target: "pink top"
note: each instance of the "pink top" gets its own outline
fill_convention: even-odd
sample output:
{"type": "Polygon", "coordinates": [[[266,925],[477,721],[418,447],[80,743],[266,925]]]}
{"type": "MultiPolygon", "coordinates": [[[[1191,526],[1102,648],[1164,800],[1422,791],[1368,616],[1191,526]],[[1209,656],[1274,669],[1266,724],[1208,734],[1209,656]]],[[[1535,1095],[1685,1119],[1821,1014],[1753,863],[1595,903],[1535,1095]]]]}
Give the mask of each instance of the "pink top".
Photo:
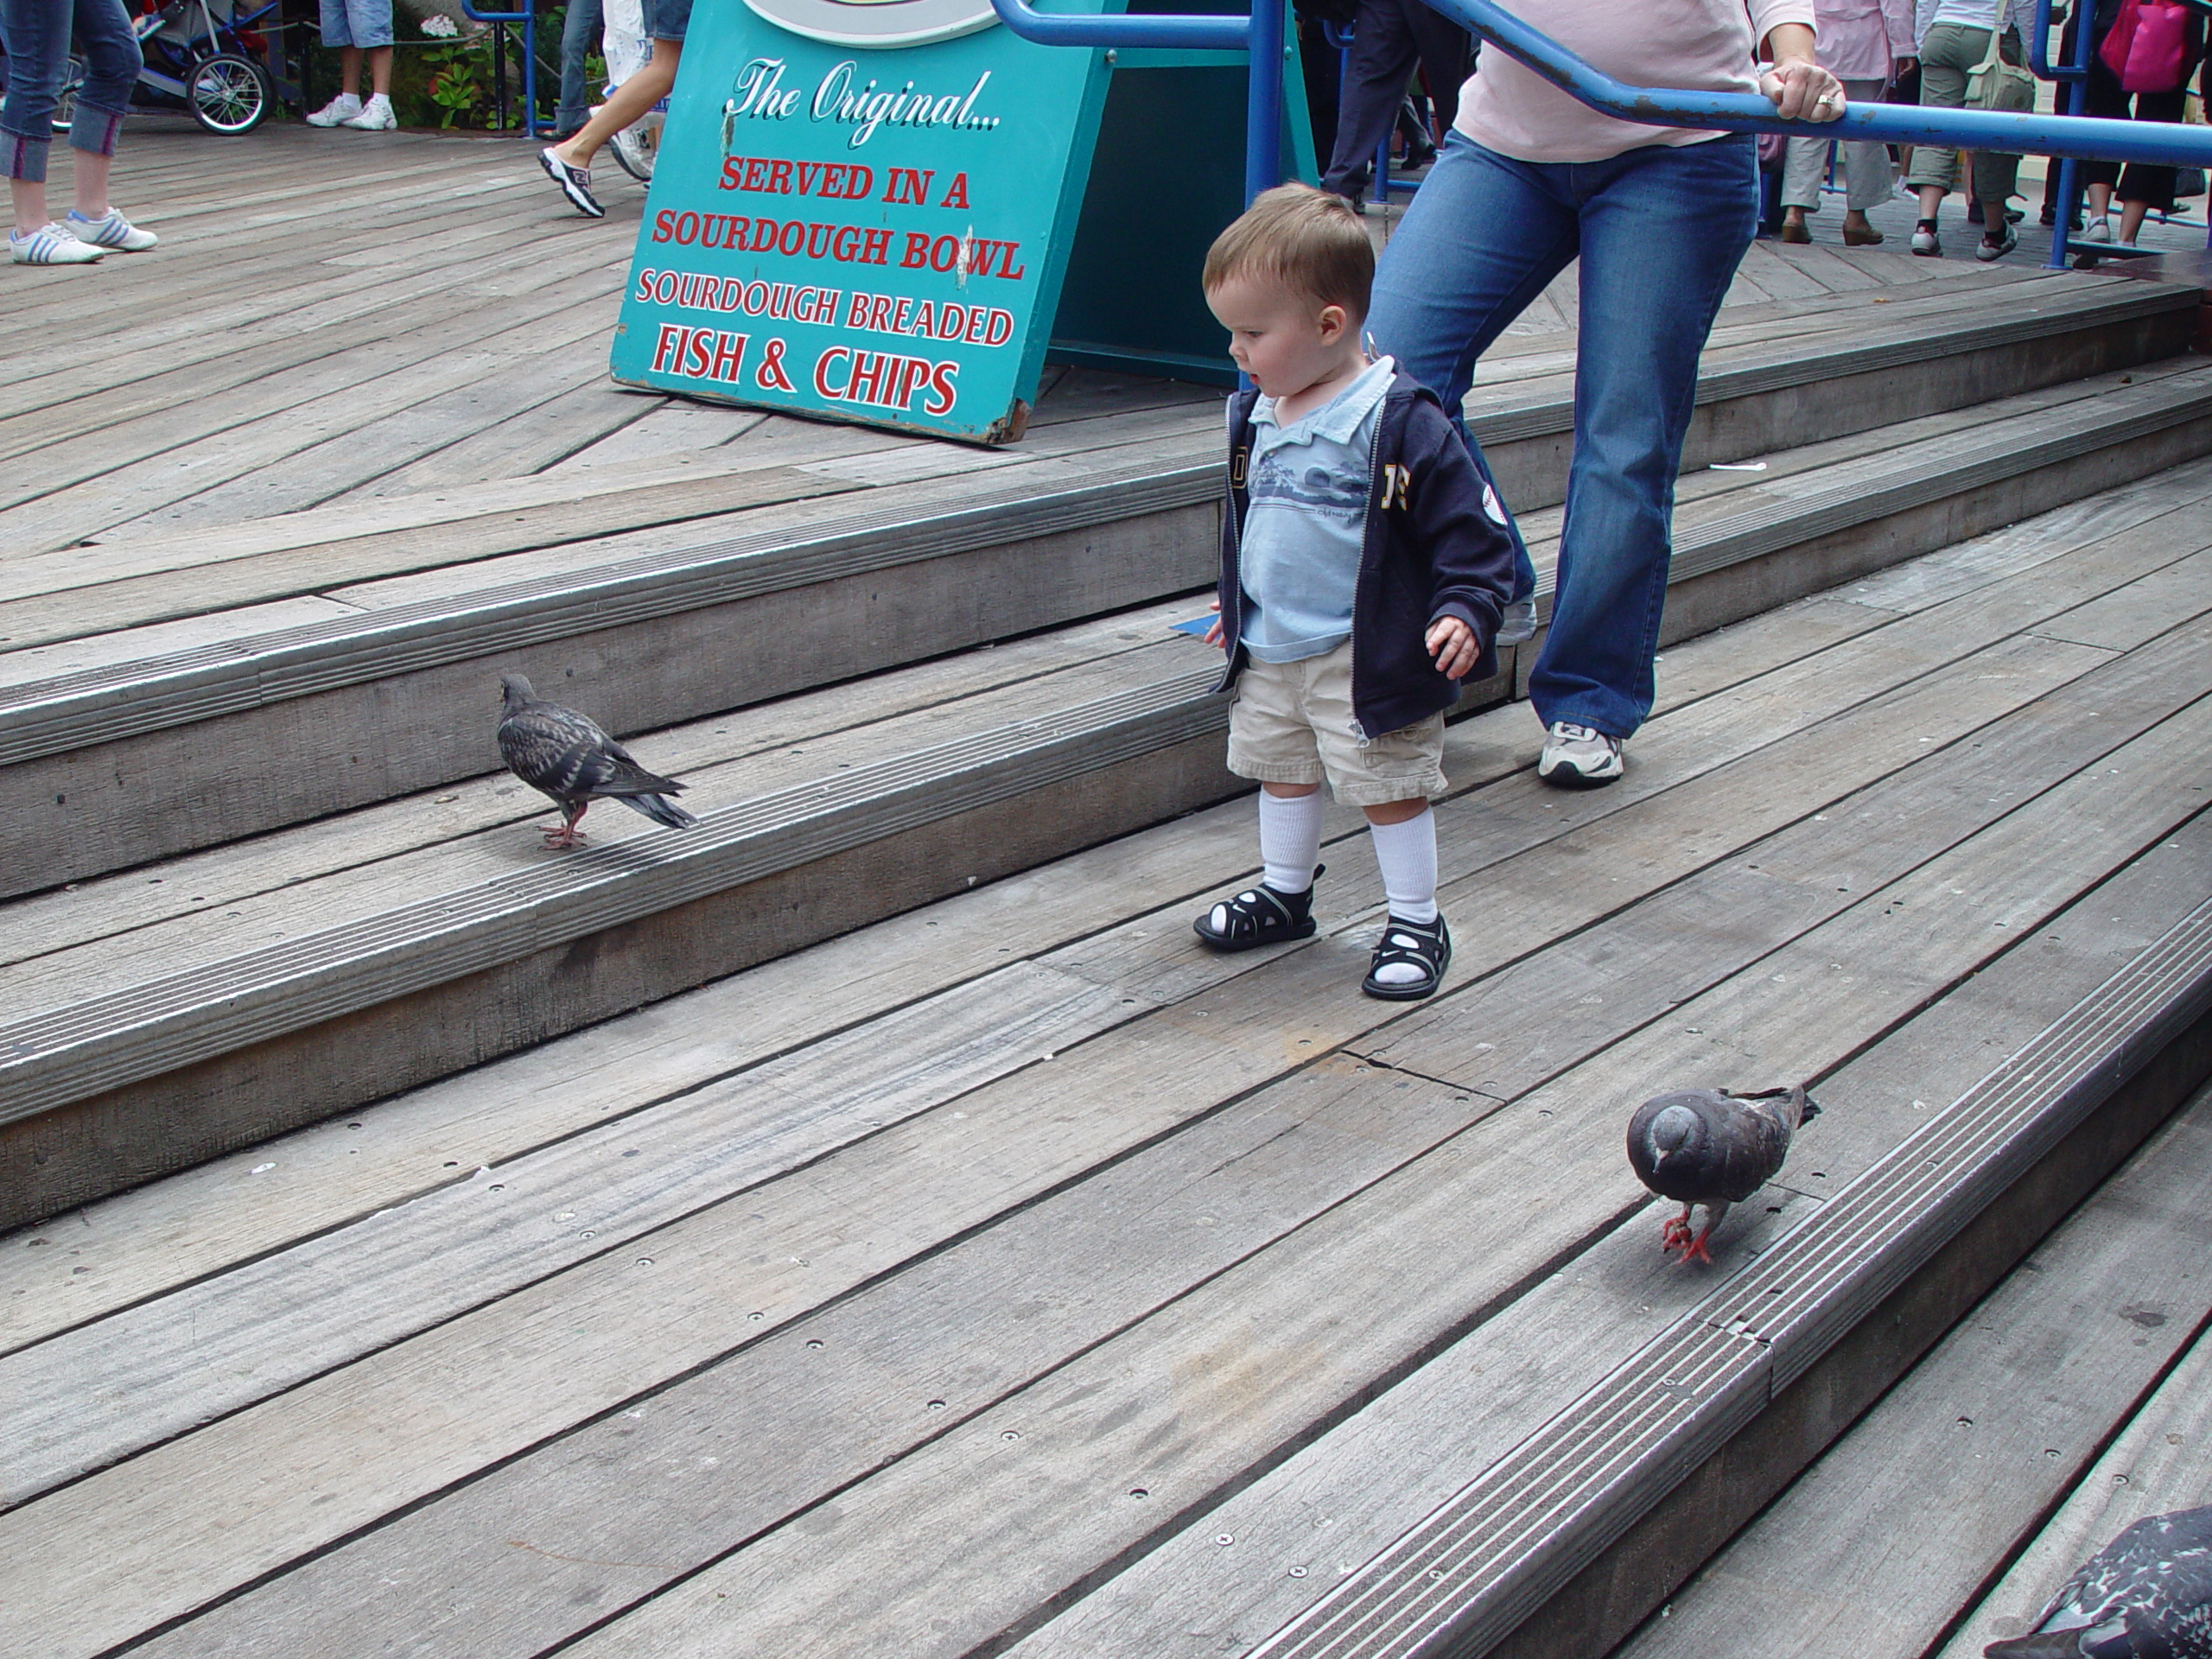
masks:
{"type": "MultiPolygon", "coordinates": [[[[1813,0],[1516,0],[1511,9],[1527,22],[1599,68],[1632,86],[1719,92],[1757,92],[1754,49],[1778,23],[1815,24],[1813,0]]],[[[1646,144],[1685,145],[1721,137],[1710,130],[1649,126],[1618,120],[1580,104],[1494,47],[1484,47],[1477,73],[1463,87],[1456,128],[1485,148],[1517,159],[1541,162],[1593,162],[1646,144]]]]}
{"type": "Polygon", "coordinates": [[[1889,80],[1896,60],[1916,54],[1914,0],[1815,0],[1819,41],[1817,60],[1840,79],[1889,80]]]}

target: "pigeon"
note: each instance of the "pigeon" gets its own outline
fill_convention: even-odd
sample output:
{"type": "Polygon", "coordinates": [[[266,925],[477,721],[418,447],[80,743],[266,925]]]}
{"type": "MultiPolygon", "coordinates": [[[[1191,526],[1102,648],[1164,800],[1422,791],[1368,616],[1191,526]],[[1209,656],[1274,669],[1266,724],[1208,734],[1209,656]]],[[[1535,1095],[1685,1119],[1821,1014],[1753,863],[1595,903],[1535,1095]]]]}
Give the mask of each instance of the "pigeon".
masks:
{"type": "Polygon", "coordinates": [[[1989,1644],[1983,1650],[1988,1659],[2212,1659],[2212,1506],[2152,1516],[2133,1524],[2075,1572],[2041,1614],[2032,1633],[1989,1644]]]}
{"type": "Polygon", "coordinates": [[[1681,1216],[1669,1219],[1662,1231],[1662,1249],[1681,1251],[1681,1261],[1711,1261],[1707,1241],[1733,1204],[1747,1198],[1781,1169],[1796,1128],[1820,1110],[1801,1087],[1746,1094],[1719,1090],[1685,1090],[1661,1095],[1643,1103],[1632,1117],[1627,1134],[1628,1157],[1638,1178],[1652,1192],[1685,1205],[1681,1216]],[[1707,1211],[1706,1227],[1694,1236],[1689,1224],[1693,1211],[1701,1205],[1707,1211]]]}
{"type": "Polygon", "coordinates": [[[588,717],[573,710],[537,699],[528,679],[512,674],[502,677],[503,715],[496,735],[506,767],[524,782],[549,797],[563,810],[563,823],[543,831],[547,848],[571,849],[585,839],[575,827],[594,798],[615,798],[655,821],[672,828],[691,828],[698,819],[665,798],[682,791],[682,783],[645,771],[625,748],[588,717]]]}

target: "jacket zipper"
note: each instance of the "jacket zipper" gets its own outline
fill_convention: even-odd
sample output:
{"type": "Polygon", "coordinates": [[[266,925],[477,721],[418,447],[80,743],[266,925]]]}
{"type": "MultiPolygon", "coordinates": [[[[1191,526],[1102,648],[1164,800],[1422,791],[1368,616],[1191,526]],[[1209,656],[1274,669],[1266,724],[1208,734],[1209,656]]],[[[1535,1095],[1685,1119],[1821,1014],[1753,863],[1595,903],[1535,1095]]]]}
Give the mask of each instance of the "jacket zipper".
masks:
{"type": "Polygon", "coordinates": [[[1361,719],[1357,700],[1357,634],[1360,583],[1366,573],[1376,509],[1376,470],[1389,396],[1387,391],[1382,400],[1376,405],[1376,427],[1370,444],[1368,511],[1363,516],[1363,536],[1359,566],[1356,571],[1352,626],[1347,643],[1351,649],[1350,668],[1354,731],[1358,747],[1367,747],[1373,742],[1361,719]]]}

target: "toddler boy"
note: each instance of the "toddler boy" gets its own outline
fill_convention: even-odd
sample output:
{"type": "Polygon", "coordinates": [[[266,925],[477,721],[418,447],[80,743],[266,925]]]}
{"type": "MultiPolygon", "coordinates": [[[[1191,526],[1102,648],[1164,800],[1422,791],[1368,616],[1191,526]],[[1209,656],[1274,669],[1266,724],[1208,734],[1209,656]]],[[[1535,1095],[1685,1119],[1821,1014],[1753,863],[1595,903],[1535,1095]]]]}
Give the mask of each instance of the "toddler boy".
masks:
{"type": "Polygon", "coordinates": [[[1492,641],[1513,581],[1513,551],[1503,509],[1434,395],[1361,346],[1375,261],[1364,227],[1345,201],[1300,184],[1266,191],[1211,246],[1202,279],[1210,308],[1231,335],[1231,356],[1255,385],[1229,400],[1229,487],[1215,626],[1206,637],[1229,653],[1224,687],[1234,686],[1228,766],[1258,781],[1262,882],[1213,906],[1193,924],[1201,940],[1224,951],[1310,937],[1325,779],[1338,799],[1366,812],[1389,909],[1363,990],[1385,1000],[1423,999],[1438,989],[1451,957],[1450,935],[1436,904],[1437,854],[1431,798],[1442,792],[1443,715],[1466,677],[1496,672],[1492,641]]]}

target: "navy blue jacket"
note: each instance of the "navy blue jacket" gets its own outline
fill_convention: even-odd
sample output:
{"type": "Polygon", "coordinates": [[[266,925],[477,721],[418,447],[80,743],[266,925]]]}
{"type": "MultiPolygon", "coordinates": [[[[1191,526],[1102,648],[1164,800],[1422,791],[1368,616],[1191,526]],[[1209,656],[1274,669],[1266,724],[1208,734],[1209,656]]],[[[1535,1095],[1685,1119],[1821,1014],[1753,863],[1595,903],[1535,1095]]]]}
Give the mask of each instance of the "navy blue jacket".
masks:
{"type": "MultiPolygon", "coordinates": [[[[1513,543],[1503,524],[1485,511],[1486,480],[1433,392],[1399,372],[1379,409],[1375,430],[1361,559],[1355,589],[1351,633],[1354,715],[1370,739],[1402,728],[1456,702],[1461,684],[1439,672],[1424,641],[1430,624],[1446,616],[1458,616],[1473,629],[1481,653],[1467,680],[1488,678],[1497,671],[1493,640],[1513,580],[1513,543]]],[[[1240,636],[1243,604],[1239,561],[1256,389],[1234,393],[1229,405],[1228,509],[1224,515],[1218,594],[1228,664],[1220,690],[1231,686],[1249,659],[1240,636]]]]}

